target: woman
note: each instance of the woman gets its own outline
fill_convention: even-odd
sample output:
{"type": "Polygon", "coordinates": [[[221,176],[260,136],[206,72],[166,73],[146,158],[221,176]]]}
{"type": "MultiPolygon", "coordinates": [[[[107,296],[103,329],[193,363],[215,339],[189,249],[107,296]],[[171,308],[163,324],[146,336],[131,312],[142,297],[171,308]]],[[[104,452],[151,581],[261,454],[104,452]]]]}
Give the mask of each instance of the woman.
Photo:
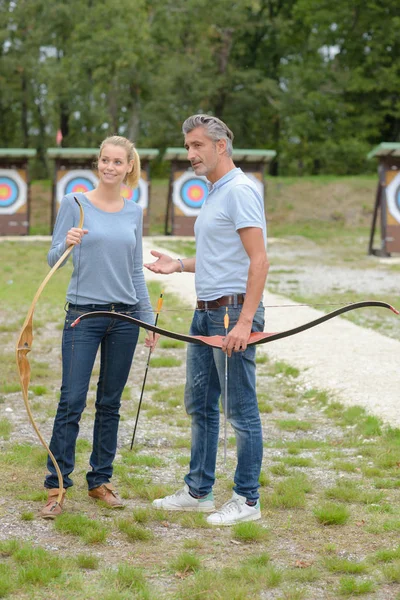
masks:
{"type": "MultiPolygon", "coordinates": [[[[100,373],[97,388],[92,452],[90,459],[91,470],[86,474],[89,496],[103,501],[113,508],[123,507],[123,502],[110,482],[116,450],[121,395],[128,377],[139,333],[138,326],[106,317],[82,321],[79,327],[71,328],[71,324],[78,316],[87,312],[103,310],[119,312],[134,316],[148,323],[155,323],[142,268],[142,210],[137,204],[122,197],[121,188],[124,182],[132,188],[137,187],[140,175],[140,159],[132,143],[124,137],[111,136],[101,143],[98,159],[99,184],[95,189],[86,193],[67,194],[62,200],[53,235],[52,246],[48,255],[48,262],[51,267],[70,244],[77,246],[73,253],[73,271],[67,294],[68,306],[62,340],[62,362],[63,368],[60,400],[54,424],[50,448],[60,468],[63,478],[62,502],[56,502],[60,492],[57,474],[49,457],[47,465],[49,472],[45,480],[45,486],[48,490],[48,501],[40,513],[43,518],[54,518],[61,513],[65,492],[73,483],[70,477],[75,465],[75,447],[79,429],[79,422],[84,408],[91,375],[98,348],[101,348],[100,373]],[[78,228],[79,208],[73,197],[78,199],[84,210],[84,228],[78,228]]],[[[155,334],[148,332],[145,345],[154,349],[156,341],[155,334]]]]}

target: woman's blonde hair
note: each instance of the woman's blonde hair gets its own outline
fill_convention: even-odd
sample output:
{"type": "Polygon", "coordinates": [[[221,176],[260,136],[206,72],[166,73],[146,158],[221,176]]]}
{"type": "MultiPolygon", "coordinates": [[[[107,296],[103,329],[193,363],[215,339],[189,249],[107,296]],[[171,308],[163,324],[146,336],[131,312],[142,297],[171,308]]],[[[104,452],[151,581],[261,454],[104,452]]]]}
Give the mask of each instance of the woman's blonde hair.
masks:
{"type": "Polygon", "coordinates": [[[131,172],[126,175],[125,182],[132,189],[138,187],[141,171],[140,157],[135,147],[133,142],[126,138],[121,136],[114,135],[104,139],[100,146],[98,158],[99,160],[103,150],[106,145],[112,145],[121,147],[126,150],[128,163],[133,160],[133,167],[131,172]]]}

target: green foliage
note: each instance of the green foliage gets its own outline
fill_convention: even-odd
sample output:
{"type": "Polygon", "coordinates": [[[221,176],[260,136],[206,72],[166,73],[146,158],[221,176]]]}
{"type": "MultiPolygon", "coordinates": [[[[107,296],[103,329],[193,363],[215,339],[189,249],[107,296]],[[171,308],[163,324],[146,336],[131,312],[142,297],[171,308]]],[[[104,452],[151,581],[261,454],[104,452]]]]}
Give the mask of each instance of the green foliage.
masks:
{"type": "Polygon", "coordinates": [[[44,395],[49,392],[48,391],[47,387],[42,385],[38,385],[34,386],[31,386],[30,390],[36,395],[34,396],[40,396],[44,395]]]}
{"type": "Polygon", "coordinates": [[[353,598],[355,596],[371,593],[374,591],[375,586],[373,581],[369,580],[358,581],[358,580],[352,577],[342,577],[340,581],[338,592],[341,596],[349,597],[353,598]]]}
{"type": "Polygon", "coordinates": [[[356,562],[343,558],[334,556],[332,557],[327,557],[324,562],[325,567],[332,573],[345,573],[358,574],[366,572],[368,569],[368,565],[364,562],[356,562]]]}
{"type": "Polygon", "coordinates": [[[21,520],[26,521],[33,521],[35,517],[34,513],[30,511],[26,511],[22,513],[21,514],[21,520]]]}
{"type": "Polygon", "coordinates": [[[184,552],[176,557],[170,564],[170,568],[182,574],[186,574],[191,572],[195,572],[199,570],[201,565],[200,559],[195,555],[188,552],[184,552]]]}
{"type": "Polygon", "coordinates": [[[292,419],[288,419],[286,420],[278,420],[277,425],[281,430],[290,431],[307,431],[313,428],[313,424],[307,421],[296,420],[292,419]]]}
{"type": "Polygon", "coordinates": [[[312,466],[313,463],[312,459],[308,458],[301,457],[295,456],[291,456],[283,458],[282,462],[290,467],[308,467],[312,466]]]}
{"type": "Polygon", "coordinates": [[[258,542],[264,540],[268,537],[268,531],[261,525],[257,523],[251,521],[249,522],[238,523],[232,527],[232,532],[233,538],[239,541],[246,542],[258,542]]]}
{"type": "Polygon", "coordinates": [[[61,563],[61,559],[53,554],[40,547],[34,547],[29,544],[21,544],[15,543],[11,554],[13,559],[18,567],[17,576],[16,578],[20,586],[29,585],[42,586],[46,586],[53,580],[59,578],[62,572],[61,563]]]}
{"type": "MultiPolygon", "coordinates": [[[[35,147],[39,153],[33,169],[38,176],[46,173],[45,148],[54,145],[56,131],[61,128],[64,146],[96,147],[104,136],[118,132],[136,140],[141,147],[164,147],[182,144],[180,125],[190,113],[210,112],[225,119],[233,128],[237,147],[278,149],[280,167],[288,173],[300,175],[320,172],[353,173],[372,168],[366,162],[367,151],[377,142],[395,140],[399,129],[398,95],[399,71],[395,58],[399,53],[397,4],[395,0],[354,7],[344,0],[328,6],[315,0],[293,0],[268,4],[260,1],[238,0],[233,8],[229,1],[161,0],[137,0],[133,11],[130,0],[121,0],[117,3],[92,3],[34,0],[28,3],[5,4],[0,13],[1,74],[0,79],[0,147],[35,147]],[[133,45],[120,41],[134,39],[133,45]]],[[[157,170],[162,173],[163,161],[158,161],[157,170]]],[[[343,217],[339,211],[336,216],[337,223],[343,217]]]]}
{"type": "Polygon", "coordinates": [[[107,536],[107,528],[98,521],[89,518],[83,515],[67,513],[60,514],[55,521],[55,528],[59,531],[68,534],[77,536],[83,539],[84,543],[91,544],[100,543],[104,542],[107,536]]]}
{"type": "Polygon", "coordinates": [[[4,462],[11,465],[22,466],[30,468],[41,468],[46,460],[46,451],[40,446],[33,447],[29,444],[14,444],[5,456],[0,458],[3,458],[4,462]]]}
{"type": "Polygon", "coordinates": [[[375,554],[373,558],[373,562],[381,562],[385,563],[390,562],[397,559],[400,559],[400,545],[393,549],[386,549],[378,550],[375,554]]]}
{"type": "Polygon", "coordinates": [[[210,527],[207,522],[204,513],[196,512],[190,512],[183,514],[179,517],[179,521],[182,527],[190,529],[197,529],[208,528],[210,527]]]}
{"type": "Polygon", "coordinates": [[[386,565],[382,570],[385,580],[391,583],[400,583],[400,560],[398,560],[390,564],[386,565]]]}
{"type": "Polygon", "coordinates": [[[118,598],[116,593],[122,591],[129,591],[129,597],[133,600],[150,600],[152,596],[151,595],[143,573],[141,570],[127,563],[123,563],[118,565],[117,569],[108,569],[104,575],[104,580],[110,593],[109,598],[118,598]],[[111,591],[109,590],[112,585],[111,591]]]}
{"type": "Polygon", "coordinates": [[[280,476],[284,476],[288,475],[289,472],[287,468],[283,462],[277,464],[270,467],[270,470],[273,475],[280,476]]]}
{"type": "Polygon", "coordinates": [[[345,524],[348,520],[350,515],[348,510],[346,506],[336,504],[332,503],[326,503],[314,508],[313,512],[318,521],[323,525],[327,526],[334,525],[341,525],[345,524]]]}
{"type": "Polygon", "coordinates": [[[181,348],[184,347],[184,342],[178,340],[170,339],[161,339],[159,343],[160,348],[165,349],[177,348],[181,348]]]}
{"type": "Polygon", "coordinates": [[[10,422],[7,418],[1,418],[0,421],[0,438],[7,440],[9,439],[11,432],[13,428],[11,423],[10,422]]]}
{"type": "Polygon", "coordinates": [[[164,465],[164,461],[160,458],[156,456],[150,455],[141,454],[131,451],[124,451],[123,454],[123,460],[124,464],[132,466],[136,466],[157,467],[161,467],[164,465]]]}
{"type": "Polygon", "coordinates": [[[85,554],[79,554],[76,558],[76,562],[78,567],[81,569],[90,570],[94,570],[98,569],[99,563],[99,558],[96,556],[85,554]]]}
{"type": "Polygon", "coordinates": [[[284,480],[277,483],[274,487],[274,491],[270,499],[271,506],[287,509],[296,508],[304,508],[306,500],[305,494],[311,492],[311,486],[307,478],[299,473],[288,477],[284,480]]]}
{"type": "Polygon", "coordinates": [[[118,521],[118,529],[128,537],[129,541],[133,542],[140,541],[147,541],[153,539],[154,536],[152,532],[141,525],[136,524],[135,522],[130,519],[122,519],[118,521]]]}
{"type": "Polygon", "coordinates": [[[150,366],[154,368],[177,367],[181,365],[182,364],[181,360],[174,358],[176,357],[166,356],[162,356],[158,357],[152,357],[150,362],[150,366]]]}
{"type": "Polygon", "coordinates": [[[14,574],[11,565],[7,564],[0,564],[0,598],[7,597],[12,592],[14,585],[14,574]]]}
{"type": "Polygon", "coordinates": [[[143,508],[135,508],[132,513],[133,518],[136,523],[144,524],[146,523],[150,520],[151,516],[151,512],[149,509],[143,508]]]}
{"type": "Polygon", "coordinates": [[[259,400],[258,405],[260,413],[272,413],[273,411],[273,406],[270,402],[263,400],[259,400]]]}
{"type": "Polygon", "coordinates": [[[282,374],[286,377],[293,377],[295,378],[299,376],[300,371],[296,368],[290,365],[289,365],[283,361],[278,361],[274,364],[274,368],[273,371],[275,375],[282,374]]]}

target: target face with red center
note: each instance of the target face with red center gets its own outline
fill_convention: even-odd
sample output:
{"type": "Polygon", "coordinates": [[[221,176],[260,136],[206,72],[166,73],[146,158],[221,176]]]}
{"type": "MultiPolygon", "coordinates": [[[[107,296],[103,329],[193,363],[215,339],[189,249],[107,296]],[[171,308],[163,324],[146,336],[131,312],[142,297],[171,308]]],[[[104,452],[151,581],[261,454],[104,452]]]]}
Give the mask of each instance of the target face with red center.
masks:
{"type": "Polygon", "coordinates": [[[137,188],[133,189],[124,184],[122,187],[121,195],[127,200],[131,200],[141,206],[143,210],[147,208],[148,204],[148,182],[141,177],[137,188]]]}
{"type": "Polygon", "coordinates": [[[0,179],[0,206],[5,207],[9,206],[15,202],[18,197],[19,193],[19,189],[15,182],[11,178],[2,176],[0,179]]]}
{"type": "Polygon", "coordinates": [[[72,179],[65,188],[66,194],[71,193],[84,193],[93,190],[94,186],[92,182],[88,179],[83,177],[72,179]]]}
{"type": "Polygon", "coordinates": [[[206,178],[196,176],[191,169],[190,169],[175,180],[173,187],[173,202],[185,216],[197,216],[201,208],[209,193],[207,185],[206,178]]]}
{"type": "Polygon", "coordinates": [[[180,193],[182,200],[185,204],[191,208],[199,209],[202,205],[208,194],[208,189],[206,184],[203,180],[196,178],[192,178],[187,181],[182,185],[180,193]]]}
{"type": "Polygon", "coordinates": [[[94,189],[98,183],[98,179],[92,171],[88,169],[82,169],[78,170],[74,170],[68,171],[61,177],[57,183],[57,200],[59,204],[66,194],[73,193],[85,193],[94,189]]]}
{"type": "Polygon", "coordinates": [[[139,199],[140,195],[140,188],[133,189],[124,184],[122,187],[121,193],[122,197],[126,199],[126,200],[130,200],[137,203],[139,199]]]}
{"type": "Polygon", "coordinates": [[[27,197],[27,186],[16,170],[10,169],[0,169],[0,214],[14,214],[22,205],[26,203],[27,197]]]}

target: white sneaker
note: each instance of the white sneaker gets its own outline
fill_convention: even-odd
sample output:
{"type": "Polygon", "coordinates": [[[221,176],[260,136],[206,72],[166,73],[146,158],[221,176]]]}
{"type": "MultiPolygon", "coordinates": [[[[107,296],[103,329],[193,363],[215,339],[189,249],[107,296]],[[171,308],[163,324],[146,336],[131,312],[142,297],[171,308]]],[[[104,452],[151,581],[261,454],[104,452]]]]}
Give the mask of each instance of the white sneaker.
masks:
{"type": "Polygon", "coordinates": [[[237,523],[261,519],[260,503],[258,499],[256,505],[250,507],[246,502],[246,498],[233,492],[232,498],[221,507],[221,509],[215,512],[207,518],[207,523],[217,526],[229,526],[237,523]]]}
{"type": "Polygon", "coordinates": [[[211,492],[205,497],[197,499],[191,496],[189,492],[189,488],[185,483],[185,487],[173,494],[160,499],[155,499],[152,504],[153,508],[162,509],[173,511],[187,511],[210,512],[214,511],[215,507],[213,493],[211,492]]]}

